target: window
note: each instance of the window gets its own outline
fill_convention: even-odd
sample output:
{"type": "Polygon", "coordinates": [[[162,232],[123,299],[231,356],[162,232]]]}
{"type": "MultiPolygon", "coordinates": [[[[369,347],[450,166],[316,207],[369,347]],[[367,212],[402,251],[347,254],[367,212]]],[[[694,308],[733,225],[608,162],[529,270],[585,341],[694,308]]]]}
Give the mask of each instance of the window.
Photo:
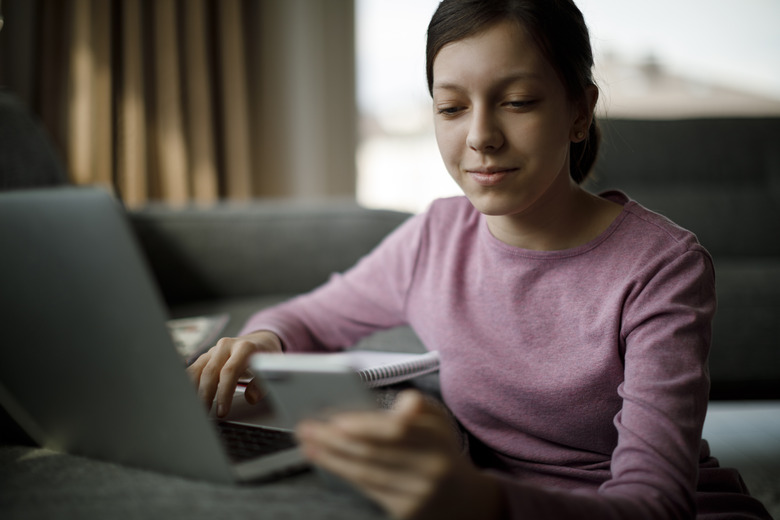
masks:
{"type": "MultiPolygon", "coordinates": [[[[654,2],[627,2],[623,0],[576,0],[590,27],[596,62],[595,76],[602,93],[598,111],[601,117],[666,118],[721,116],[780,116],[780,32],[775,29],[780,16],[780,2],[773,0],[658,0],[654,2]]],[[[439,0],[356,0],[356,35],[360,142],[358,148],[358,199],[361,204],[416,212],[424,210],[433,198],[461,193],[441,163],[433,132],[430,102],[425,81],[424,53],[426,28],[439,0]]]]}

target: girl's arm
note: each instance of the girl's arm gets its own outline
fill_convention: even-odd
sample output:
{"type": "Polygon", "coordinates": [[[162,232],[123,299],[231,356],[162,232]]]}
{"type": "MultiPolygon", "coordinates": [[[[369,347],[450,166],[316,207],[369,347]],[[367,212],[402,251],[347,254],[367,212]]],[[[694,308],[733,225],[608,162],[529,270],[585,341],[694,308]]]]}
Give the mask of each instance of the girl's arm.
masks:
{"type": "MultiPolygon", "coordinates": [[[[258,312],[250,319],[236,338],[223,338],[188,369],[202,399],[209,408],[216,395],[218,417],[229,413],[236,384],[249,367],[249,359],[255,352],[270,351],[295,351],[334,350],[350,346],[369,333],[403,324],[406,292],[412,280],[425,215],[419,215],[410,219],[392,233],[371,253],[365,257],[345,275],[334,274],[329,282],[315,290],[278,306],[258,312]]],[[[257,396],[256,388],[251,384],[246,395],[251,400],[257,396]]]]}

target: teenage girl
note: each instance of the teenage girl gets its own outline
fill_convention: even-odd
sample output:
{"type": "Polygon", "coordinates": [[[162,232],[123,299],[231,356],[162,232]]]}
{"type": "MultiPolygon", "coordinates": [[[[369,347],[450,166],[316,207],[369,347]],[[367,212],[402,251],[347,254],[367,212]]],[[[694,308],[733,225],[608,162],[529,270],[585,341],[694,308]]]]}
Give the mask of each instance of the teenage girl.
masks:
{"type": "MultiPolygon", "coordinates": [[[[189,369],[204,401],[210,405],[216,396],[218,415],[227,414],[237,380],[254,352],[336,350],[380,329],[409,324],[428,348],[441,353],[440,381],[444,402],[469,436],[469,453],[463,453],[448,416],[415,392],[402,393],[393,412],[344,413],[327,422],[306,421],[296,429],[303,449],[312,462],[348,480],[397,518],[494,519],[770,518],[763,506],[748,495],[736,471],[718,467],[700,436],[708,402],[707,358],[716,303],[712,260],[693,235],[616,191],[594,195],[581,188],[595,161],[600,139],[593,113],[599,93],[591,75],[593,62],[588,32],[580,12],[571,0],[443,0],[429,24],[427,50],[427,73],[438,145],[446,167],[466,196],[435,201],[426,213],[411,218],[355,267],[311,293],[255,315],[238,338],[224,338],[189,369]]],[[[258,390],[250,385],[248,399],[258,399],[258,390]]]]}

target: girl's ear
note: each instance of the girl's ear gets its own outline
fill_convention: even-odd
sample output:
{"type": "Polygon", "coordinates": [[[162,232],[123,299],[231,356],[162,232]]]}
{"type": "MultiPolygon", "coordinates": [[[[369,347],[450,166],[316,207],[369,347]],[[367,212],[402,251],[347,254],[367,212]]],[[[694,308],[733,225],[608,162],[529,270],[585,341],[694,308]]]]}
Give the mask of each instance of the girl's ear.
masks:
{"type": "Polygon", "coordinates": [[[599,94],[598,88],[594,85],[590,85],[586,90],[582,102],[578,104],[578,110],[571,131],[570,140],[574,142],[580,142],[587,138],[591,124],[593,120],[596,105],[598,100],[599,94]]]}

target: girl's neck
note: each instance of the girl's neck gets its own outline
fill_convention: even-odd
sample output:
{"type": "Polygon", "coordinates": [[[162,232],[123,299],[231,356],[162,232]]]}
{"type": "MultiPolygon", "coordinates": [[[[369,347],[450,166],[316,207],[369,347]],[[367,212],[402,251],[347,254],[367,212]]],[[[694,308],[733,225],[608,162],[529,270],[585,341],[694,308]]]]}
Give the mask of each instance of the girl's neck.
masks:
{"type": "Polygon", "coordinates": [[[622,210],[621,205],[591,194],[568,179],[566,186],[559,189],[550,189],[530,208],[521,214],[494,216],[486,216],[489,230],[497,239],[509,245],[527,250],[550,251],[570,249],[583,245],[593,240],[607,229],[622,210]]]}

